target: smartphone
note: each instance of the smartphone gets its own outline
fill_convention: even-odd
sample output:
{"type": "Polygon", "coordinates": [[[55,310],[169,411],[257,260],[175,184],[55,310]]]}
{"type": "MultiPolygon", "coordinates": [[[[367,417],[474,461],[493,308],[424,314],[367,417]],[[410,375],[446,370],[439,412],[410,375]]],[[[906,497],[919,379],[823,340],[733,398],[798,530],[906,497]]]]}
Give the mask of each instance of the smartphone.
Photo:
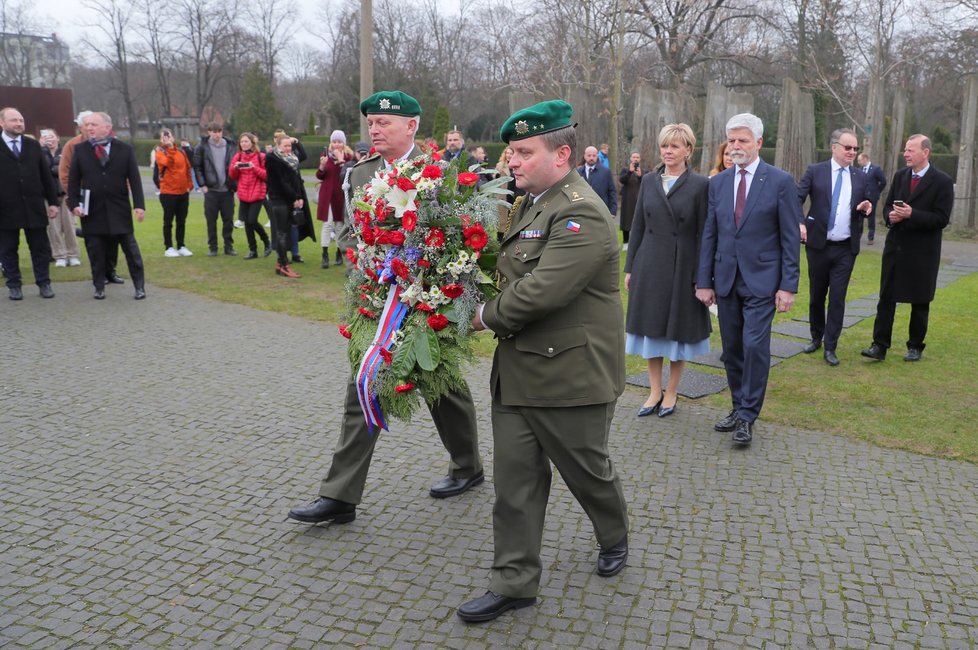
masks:
{"type": "Polygon", "coordinates": [[[894,200],[893,205],[899,207],[903,207],[905,204],[905,202],[901,200],[894,200]]]}
{"type": "Polygon", "coordinates": [[[248,162],[240,162],[236,164],[238,168],[249,168],[253,165],[252,164],[248,162]]]}

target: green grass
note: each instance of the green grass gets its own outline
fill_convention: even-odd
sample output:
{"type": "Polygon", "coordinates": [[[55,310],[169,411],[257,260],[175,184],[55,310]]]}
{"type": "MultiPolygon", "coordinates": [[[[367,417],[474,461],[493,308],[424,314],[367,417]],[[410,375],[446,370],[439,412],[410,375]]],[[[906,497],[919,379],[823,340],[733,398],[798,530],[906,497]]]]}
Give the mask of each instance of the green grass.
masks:
{"type": "MultiPolygon", "coordinates": [[[[840,367],[830,368],[819,355],[799,355],[772,368],[762,422],[841,435],[878,445],[978,463],[978,411],[973,403],[978,392],[978,375],[973,368],[978,355],[978,273],[940,288],[931,309],[928,346],[920,363],[902,362],[910,306],[898,306],[893,338],[894,345],[886,362],[878,363],[862,359],[858,352],[871,343],[872,316],[844,332],[839,344],[840,367]]],[[[145,223],[136,225],[136,234],[144,257],[151,298],[153,285],[187,291],[218,300],[335,324],[342,320],[344,275],[340,268],[320,269],[321,244],[307,240],[300,243],[301,254],[309,261],[294,267],[304,277],[291,281],[274,275],[274,256],[244,262],[241,256],[207,258],[206,231],[200,199],[192,199],[186,243],[196,255],[189,258],[164,258],[161,231],[162,214],[158,200],[150,195],[145,223]]],[[[877,247],[864,249],[858,258],[847,298],[851,300],[878,292],[882,242],[877,247]]],[[[807,272],[802,254],[801,289],[791,313],[776,316],[779,321],[807,313],[807,272]]],[[[53,282],[90,281],[87,259],[81,268],[52,269],[53,282]]],[[[705,398],[704,403],[723,409],[730,405],[728,392],[705,398]]],[[[21,242],[21,264],[27,285],[32,281],[26,244],[21,242]]],[[[490,356],[494,345],[490,336],[479,336],[478,354],[490,356]]],[[[627,357],[628,374],[645,372],[645,360],[627,357]]],[[[243,229],[234,230],[235,246],[242,256],[247,250],[243,229]]],[[[711,345],[717,350],[720,344],[715,322],[711,345]]],[[[122,258],[120,272],[127,275],[122,258]]]]}

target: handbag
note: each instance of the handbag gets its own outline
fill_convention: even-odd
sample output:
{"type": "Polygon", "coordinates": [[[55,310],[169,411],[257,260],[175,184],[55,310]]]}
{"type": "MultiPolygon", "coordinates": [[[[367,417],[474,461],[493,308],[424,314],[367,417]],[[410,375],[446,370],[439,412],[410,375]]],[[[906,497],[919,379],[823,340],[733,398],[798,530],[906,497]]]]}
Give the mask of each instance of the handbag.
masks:
{"type": "Polygon", "coordinates": [[[290,221],[292,225],[300,226],[305,224],[305,214],[303,208],[293,208],[291,212],[290,221]]]}

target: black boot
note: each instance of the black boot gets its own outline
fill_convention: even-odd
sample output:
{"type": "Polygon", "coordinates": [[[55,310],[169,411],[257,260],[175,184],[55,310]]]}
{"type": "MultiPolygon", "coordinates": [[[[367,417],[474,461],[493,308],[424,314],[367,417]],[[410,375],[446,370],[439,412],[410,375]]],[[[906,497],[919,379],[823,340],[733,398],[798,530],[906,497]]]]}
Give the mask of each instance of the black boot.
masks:
{"type": "Polygon", "coordinates": [[[326,270],[330,265],[328,249],[324,247],[322,254],[322,260],[321,267],[326,270]]]}
{"type": "Polygon", "coordinates": [[[335,257],[335,264],[340,267],[343,263],[343,254],[341,249],[338,244],[335,257]]]}

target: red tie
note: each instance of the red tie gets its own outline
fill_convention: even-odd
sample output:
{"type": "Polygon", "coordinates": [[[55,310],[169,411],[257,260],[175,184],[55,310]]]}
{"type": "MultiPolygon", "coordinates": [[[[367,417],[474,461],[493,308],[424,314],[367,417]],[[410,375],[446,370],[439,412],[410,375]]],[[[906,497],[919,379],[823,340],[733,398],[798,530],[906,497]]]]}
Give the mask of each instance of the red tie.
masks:
{"type": "Polygon", "coordinates": [[[747,170],[742,168],[739,172],[741,176],[740,182],[738,186],[735,203],[734,217],[735,219],[735,226],[739,228],[746,200],[746,180],[747,170]]]}
{"type": "Polygon", "coordinates": [[[910,189],[911,195],[915,191],[920,181],[920,176],[916,174],[913,174],[910,183],[910,189]]]}

